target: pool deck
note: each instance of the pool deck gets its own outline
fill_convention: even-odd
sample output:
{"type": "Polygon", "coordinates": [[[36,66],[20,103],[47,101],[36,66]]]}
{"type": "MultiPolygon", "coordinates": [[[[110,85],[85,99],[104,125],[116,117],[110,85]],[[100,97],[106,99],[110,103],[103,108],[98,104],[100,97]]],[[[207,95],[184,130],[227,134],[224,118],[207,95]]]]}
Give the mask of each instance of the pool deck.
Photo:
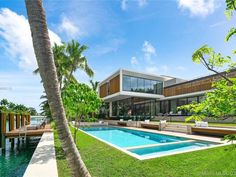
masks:
{"type": "Polygon", "coordinates": [[[54,142],[53,132],[47,132],[45,133],[44,133],[35,151],[27,168],[23,177],[57,177],[58,175],[56,159],[55,153],[54,142]]]}

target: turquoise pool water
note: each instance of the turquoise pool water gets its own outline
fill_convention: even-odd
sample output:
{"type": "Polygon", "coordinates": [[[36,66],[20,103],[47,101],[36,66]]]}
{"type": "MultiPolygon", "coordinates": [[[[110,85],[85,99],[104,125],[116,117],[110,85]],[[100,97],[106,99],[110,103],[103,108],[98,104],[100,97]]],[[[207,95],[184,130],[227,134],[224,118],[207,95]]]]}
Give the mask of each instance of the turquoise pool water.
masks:
{"type": "Polygon", "coordinates": [[[39,141],[39,138],[34,138],[29,141],[28,144],[21,144],[21,146],[17,148],[11,149],[10,145],[8,141],[7,142],[6,147],[7,145],[6,152],[4,153],[2,153],[1,149],[0,152],[0,177],[22,177],[28,165],[36,147],[39,141]]]}
{"type": "Polygon", "coordinates": [[[173,136],[147,132],[116,127],[90,127],[88,128],[83,128],[81,129],[89,134],[101,139],[105,141],[134,154],[143,157],[148,157],[166,155],[172,153],[188,150],[199,149],[197,148],[208,147],[218,144],[216,143],[203,141],[193,140],[185,138],[173,136]]]}

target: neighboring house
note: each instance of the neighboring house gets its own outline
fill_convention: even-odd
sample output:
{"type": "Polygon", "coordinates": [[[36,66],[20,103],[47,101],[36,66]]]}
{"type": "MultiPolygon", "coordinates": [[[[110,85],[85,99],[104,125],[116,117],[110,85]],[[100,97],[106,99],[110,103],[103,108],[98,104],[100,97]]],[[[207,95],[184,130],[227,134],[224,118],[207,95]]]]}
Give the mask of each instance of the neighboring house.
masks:
{"type": "MultiPolygon", "coordinates": [[[[220,76],[215,74],[187,81],[182,79],[168,76],[160,76],[131,71],[129,70],[121,69],[116,72],[104,80],[99,84],[99,96],[103,99],[105,103],[109,104],[108,109],[109,107],[109,117],[130,116],[154,116],[167,114],[176,115],[185,115],[186,113],[179,111],[177,111],[177,107],[183,105],[188,104],[194,102],[201,102],[204,98],[205,92],[212,89],[212,82],[220,78],[220,76]]],[[[235,77],[236,71],[228,73],[222,72],[229,77],[235,77]]]]}

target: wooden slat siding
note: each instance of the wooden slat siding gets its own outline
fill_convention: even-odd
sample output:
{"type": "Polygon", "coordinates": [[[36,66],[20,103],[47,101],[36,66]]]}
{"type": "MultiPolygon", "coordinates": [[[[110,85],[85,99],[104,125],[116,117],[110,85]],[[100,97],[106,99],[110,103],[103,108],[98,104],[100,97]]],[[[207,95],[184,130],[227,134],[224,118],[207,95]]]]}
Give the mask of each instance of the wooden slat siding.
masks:
{"type": "Polygon", "coordinates": [[[1,113],[1,132],[2,134],[6,133],[6,113],[1,113]]]}
{"type": "Polygon", "coordinates": [[[120,91],[120,76],[118,75],[116,76],[109,81],[108,80],[109,84],[107,83],[102,84],[99,89],[99,95],[102,99],[103,98],[109,95],[116,93],[120,91]],[[108,92],[109,90],[109,94],[108,92]]]}
{"type": "Polygon", "coordinates": [[[19,128],[20,126],[20,114],[16,114],[16,128],[19,128]]]}
{"type": "Polygon", "coordinates": [[[107,90],[108,84],[106,83],[102,85],[101,85],[99,89],[99,94],[101,98],[108,96],[107,95],[107,90]]]}
{"type": "Polygon", "coordinates": [[[119,92],[120,90],[120,78],[118,74],[117,76],[110,80],[109,83],[109,94],[113,94],[119,92]]]}
{"type": "MultiPolygon", "coordinates": [[[[205,77],[191,81],[180,84],[175,85],[164,88],[164,96],[168,97],[171,96],[196,92],[208,90],[212,89],[212,83],[213,81],[221,79],[222,78],[218,75],[213,75],[211,76],[205,77]]],[[[228,75],[226,76],[231,77],[236,77],[236,71],[234,71],[226,74],[228,75]]]]}

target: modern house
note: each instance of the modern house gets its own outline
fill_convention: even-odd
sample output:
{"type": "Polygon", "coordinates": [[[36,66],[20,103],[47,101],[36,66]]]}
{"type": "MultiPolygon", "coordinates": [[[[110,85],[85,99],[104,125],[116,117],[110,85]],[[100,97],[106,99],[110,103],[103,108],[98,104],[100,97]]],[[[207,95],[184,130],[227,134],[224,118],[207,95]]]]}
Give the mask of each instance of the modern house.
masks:
{"type": "MultiPolygon", "coordinates": [[[[120,69],[114,73],[104,80],[99,84],[99,94],[106,104],[109,113],[109,117],[132,116],[146,116],[173,115],[186,115],[186,112],[177,111],[177,107],[183,105],[188,104],[194,102],[201,102],[204,98],[204,94],[208,91],[212,89],[212,82],[215,80],[220,79],[220,76],[215,74],[195,79],[189,80],[185,80],[178,78],[167,76],[147,74],[123,69],[120,69]]],[[[227,77],[235,77],[236,71],[233,71],[229,73],[224,72],[221,74],[227,75],[227,77]]]]}

